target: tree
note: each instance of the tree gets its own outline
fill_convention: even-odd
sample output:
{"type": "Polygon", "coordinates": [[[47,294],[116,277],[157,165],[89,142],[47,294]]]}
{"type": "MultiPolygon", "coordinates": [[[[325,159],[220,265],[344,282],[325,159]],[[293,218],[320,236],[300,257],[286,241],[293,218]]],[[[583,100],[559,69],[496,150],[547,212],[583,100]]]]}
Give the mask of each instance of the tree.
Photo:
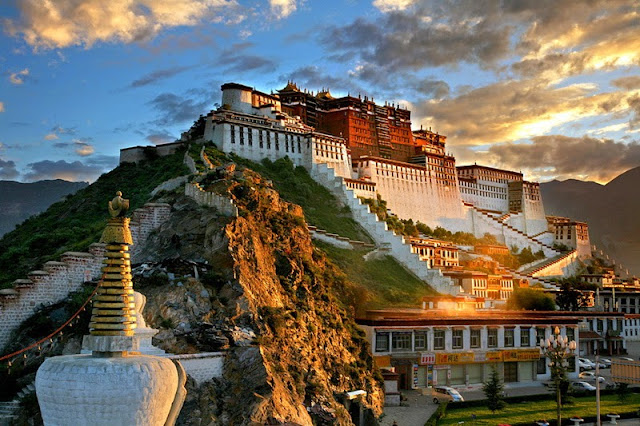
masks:
{"type": "Polygon", "coordinates": [[[556,296],[556,303],[561,311],[577,311],[587,306],[587,296],[581,291],[574,286],[571,282],[567,280],[561,283],[561,290],[556,296]]]}
{"type": "Polygon", "coordinates": [[[504,391],[504,387],[498,373],[495,368],[493,368],[490,377],[488,381],[483,383],[483,391],[485,395],[487,402],[487,406],[493,413],[504,408],[505,404],[503,399],[504,391]]]}
{"type": "Polygon", "coordinates": [[[627,397],[629,392],[628,388],[628,384],[620,382],[616,384],[616,388],[615,388],[618,399],[621,403],[625,401],[627,397]]]}
{"type": "Polygon", "coordinates": [[[552,311],[555,310],[555,303],[552,296],[540,290],[528,288],[519,288],[514,290],[507,302],[507,309],[516,310],[552,311]]]}

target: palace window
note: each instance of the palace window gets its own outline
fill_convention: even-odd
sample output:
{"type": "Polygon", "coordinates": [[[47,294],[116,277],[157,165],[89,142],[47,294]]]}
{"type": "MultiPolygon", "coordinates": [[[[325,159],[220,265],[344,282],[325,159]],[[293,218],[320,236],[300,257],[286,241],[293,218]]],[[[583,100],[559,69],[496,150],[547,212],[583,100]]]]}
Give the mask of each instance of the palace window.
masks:
{"type": "Polygon", "coordinates": [[[445,348],[445,331],[443,330],[434,330],[434,349],[437,350],[441,350],[445,348]]]}
{"type": "Polygon", "coordinates": [[[259,146],[260,148],[264,148],[263,137],[263,130],[259,130],[259,146]]]}
{"type": "Polygon", "coordinates": [[[234,143],[235,145],[235,126],[233,125],[230,126],[231,138],[231,143],[234,143]]]}
{"type": "Polygon", "coordinates": [[[539,345],[541,340],[545,340],[545,328],[537,328],[536,331],[536,345],[539,345]]]}
{"type": "Polygon", "coordinates": [[[411,351],[411,339],[412,333],[402,332],[394,332],[392,335],[392,345],[393,351],[411,351]]]}
{"type": "Polygon", "coordinates": [[[529,347],[530,345],[530,328],[526,327],[528,328],[521,328],[520,333],[520,346],[523,347],[529,347]]]}
{"type": "Polygon", "coordinates": [[[470,332],[470,344],[471,348],[479,348],[481,345],[481,330],[479,329],[471,329],[470,332]]]}
{"type": "Polygon", "coordinates": [[[251,146],[252,146],[253,138],[253,129],[249,128],[247,129],[248,133],[248,145],[251,146]]]}
{"type": "Polygon", "coordinates": [[[509,328],[504,330],[504,346],[507,347],[514,347],[514,334],[515,330],[513,328],[509,328]]]}
{"type": "Polygon", "coordinates": [[[425,332],[415,332],[414,335],[414,348],[417,350],[426,350],[427,348],[427,333],[425,332]]]}
{"type": "Polygon", "coordinates": [[[379,332],[377,333],[376,334],[376,341],[375,348],[376,352],[388,352],[389,350],[389,333],[387,332],[379,332]]]}
{"type": "Polygon", "coordinates": [[[240,143],[240,145],[244,145],[244,129],[243,127],[239,127],[240,143]]]}
{"type": "Polygon", "coordinates": [[[452,348],[455,349],[462,349],[463,345],[463,330],[461,329],[454,329],[452,332],[452,348]]]}
{"type": "Polygon", "coordinates": [[[486,331],[488,331],[488,347],[490,348],[494,348],[498,346],[498,329],[496,328],[490,328],[486,331]]]}

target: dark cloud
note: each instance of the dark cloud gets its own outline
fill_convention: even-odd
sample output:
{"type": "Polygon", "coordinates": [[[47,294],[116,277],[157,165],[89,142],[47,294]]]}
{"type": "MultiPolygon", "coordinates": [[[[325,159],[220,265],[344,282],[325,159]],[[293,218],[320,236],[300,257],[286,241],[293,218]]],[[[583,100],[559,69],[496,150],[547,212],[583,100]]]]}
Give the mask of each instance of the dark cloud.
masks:
{"type": "Polygon", "coordinates": [[[271,59],[255,55],[239,55],[234,54],[230,55],[224,55],[221,59],[222,63],[227,64],[226,72],[233,72],[240,73],[250,71],[256,71],[271,72],[276,69],[276,62],[271,59]]]}
{"type": "Polygon", "coordinates": [[[79,161],[69,162],[62,160],[57,161],[45,160],[28,164],[29,171],[24,176],[25,180],[30,181],[35,181],[49,179],[61,179],[69,181],[92,181],[100,175],[105,169],[88,165],[79,161]]]}
{"type": "Polygon", "coordinates": [[[177,139],[176,137],[165,130],[162,131],[148,134],[145,139],[152,143],[156,145],[173,142],[177,139]]]}
{"type": "Polygon", "coordinates": [[[212,95],[198,97],[198,99],[182,97],[172,93],[161,93],[148,103],[160,113],[160,117],[153,124],[164,126],[178,124],[188,122],[197,119],[199,115],[205,112],[212,104],[212,95]]]}
{"type": "Polygon", "coordinates": [[[174,67],[157,70],[145,75],[138,79],[133,81],[130,85],[131,88],[135,88],[144,86],[155,83],[161,80],[169,78],[174,76],[185,71],[193,68],[193,66],[178,66],[174,67]]]}
{"type": "Polygon", "coordinates": [[[420,95],[423,97],[436,98],[440,99],[448,96],[450,92],[450,88],[448,84],[441,80],[423,79],[419,79],[410,83],[410,87],[420,95]]]}
{"type": "Polygon", "coordinates": [[[491,146],[486,154],[482,155],[490,162],[498,166],[518,170],[524,169],[539,170],[538,174],[545,173],[550,176],[567,177],[581,176],[585,180],[607,181],[623,172],[640,164],[640,146],[639,142],[623,143],[589,137],[571,137],[560,135],[546,135],[532,138],[532,142],[523,144],[503,144],[491,146]]]}
{"type": "Polygon", "coordinates": [[[119,163],[119,157],[117,156],[104,155],[95,155],[91,157],[86,160],[86,164],[91,167],[97,168],[106,171],[110,170],[116,167],[119,163]]]}
{"type": "Polygon", "coordinates": [[[423,14],[410,11],[398,11],[383,15],[373,22],[361,17],[348,25],[330,27],[321,37],[321,41],[333,54],[350,53],[352,57],[358,57],[391,70],[408,69],[414,70],[432,66],[454,66],[460,62],[477,63],[485,67],[491,67],[509,54],[512,28],[504,25],[495,25],[485,18],[474,20],[456,22],[452,19],[434,20],[426,20],[423,14]]]}
{"type": "Polygon", "coordinates": [[[16,170],[16,166],[14,161],[4,160],[0,158],[0,179],[11,180],[16,178],[19,176],[19,172],[16,170]]]}
{"type": "Polygon", "coordinates": [[[612,83],[614,86],[628,90],[640,89],[640,76],[630,76],[626,77],[623,77],[613,80],[612,83]]]}

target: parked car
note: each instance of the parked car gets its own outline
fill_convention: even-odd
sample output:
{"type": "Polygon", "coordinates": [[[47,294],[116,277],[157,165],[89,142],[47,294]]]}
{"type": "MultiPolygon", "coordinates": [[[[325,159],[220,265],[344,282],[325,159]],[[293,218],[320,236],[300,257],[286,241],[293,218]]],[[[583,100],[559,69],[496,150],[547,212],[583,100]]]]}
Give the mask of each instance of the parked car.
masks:
{"type": "Polygon", "coordinates": [[[600,363],[605,365],[606,366],[601,368],[610,368],[611,366],[611,360],[607,358],[601,358],[603,359],[599,359],[599,361],[600,363]]]}
{"type": "Polygon", "coordinates": [[[460,393],[456,389],[446,386],[437,386],[433,388],[432,393],[433,402],[436,404],[447,401],[448,402],[462,402],[465,400],[460,393]]]}
{"type": "Polygon", "coordinates": [[[596,387],[584,381],[580,381],[576,382],[572,382],[571,384],[571,388],[574,393],[585,393],[592,392],[596,390],[596,387]]]}
{"type": "MultiPolygon", "coordinates": [[[[579,378],[582,379],[590,381],[595,381],[596,377],[595,373],[591,371],[584,371],[579,374],[579,378]]],[[[605,378],[601,376],[598,376],[598,381],[602,383],[603,382],[605,382],[605,378]]]]}
{"type": "Polygon", "coordinates": [[[595,368],[595,365],[589,360],[585,358],[577,358],[577,360],[578,366],[580,371],[590,370],[595,368]]]}
{"type": "Polygon", "coordinates": [[[619,360],[630,361],[635,361],[631,358],[627,357],[618,357],[619,360]]]}

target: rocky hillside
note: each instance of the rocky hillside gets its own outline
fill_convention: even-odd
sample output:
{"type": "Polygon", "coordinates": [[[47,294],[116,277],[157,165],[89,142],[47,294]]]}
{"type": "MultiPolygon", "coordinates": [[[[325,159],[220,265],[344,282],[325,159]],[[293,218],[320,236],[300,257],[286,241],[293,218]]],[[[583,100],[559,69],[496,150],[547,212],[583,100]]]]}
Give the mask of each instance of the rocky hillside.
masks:
{"type": "Polygon", "coordinates": [[[594,182],[584,182],[575,180],[555,181],[541,184],[541,190],[547,214],[566,216],[589,223],[591,241],[628,267],[633,274],[640,275],[640,224],[637,220],[637,212],[640,207],[640,200],[634,196],[640,183],[640,167],[625,172],[605,185],[601,185],[594,182]]]}
{"type": "Polygon", "coordinates": [[[69,194],[72,194],[88,185],[86,182],[70,182],[58,179],[59,180],[47,180],[29,183],[24,183],[12,181],[0,181],[0,215],[0,237],[4,234],[12,230],[15,226],[31,216],[44,211],[52,204],[60,200],[69,194]]]}
{"type": "Polygon", "coordinates": [[[344,392],[360,389],[367,391],[368,425],[381,413],[383,397],[379,375],[376,371],[367,341],[353,321],[350,305],[350,286],[339,271],[312,244],[301,208],[282,200],[270,184],[248,168],[230,174],[215,184],[215,191],[230,194],[241,211],[238,218],[219,217],[214,209],[198,207],[191,199],[175,194],[162,200],[173,203],[176,212],[147,242],[142,256],[149,268],[135,284],[149,298],[145,315],[151,325],[164,329],[155,340],[164,349],[173,353],[227,350],[224,378],[205,384],[199,390],[192,386],[180,419],[181,424],[280,424],[286,422],[297,424],[351,424],[350,416],[340,399],[344,392]]]}

